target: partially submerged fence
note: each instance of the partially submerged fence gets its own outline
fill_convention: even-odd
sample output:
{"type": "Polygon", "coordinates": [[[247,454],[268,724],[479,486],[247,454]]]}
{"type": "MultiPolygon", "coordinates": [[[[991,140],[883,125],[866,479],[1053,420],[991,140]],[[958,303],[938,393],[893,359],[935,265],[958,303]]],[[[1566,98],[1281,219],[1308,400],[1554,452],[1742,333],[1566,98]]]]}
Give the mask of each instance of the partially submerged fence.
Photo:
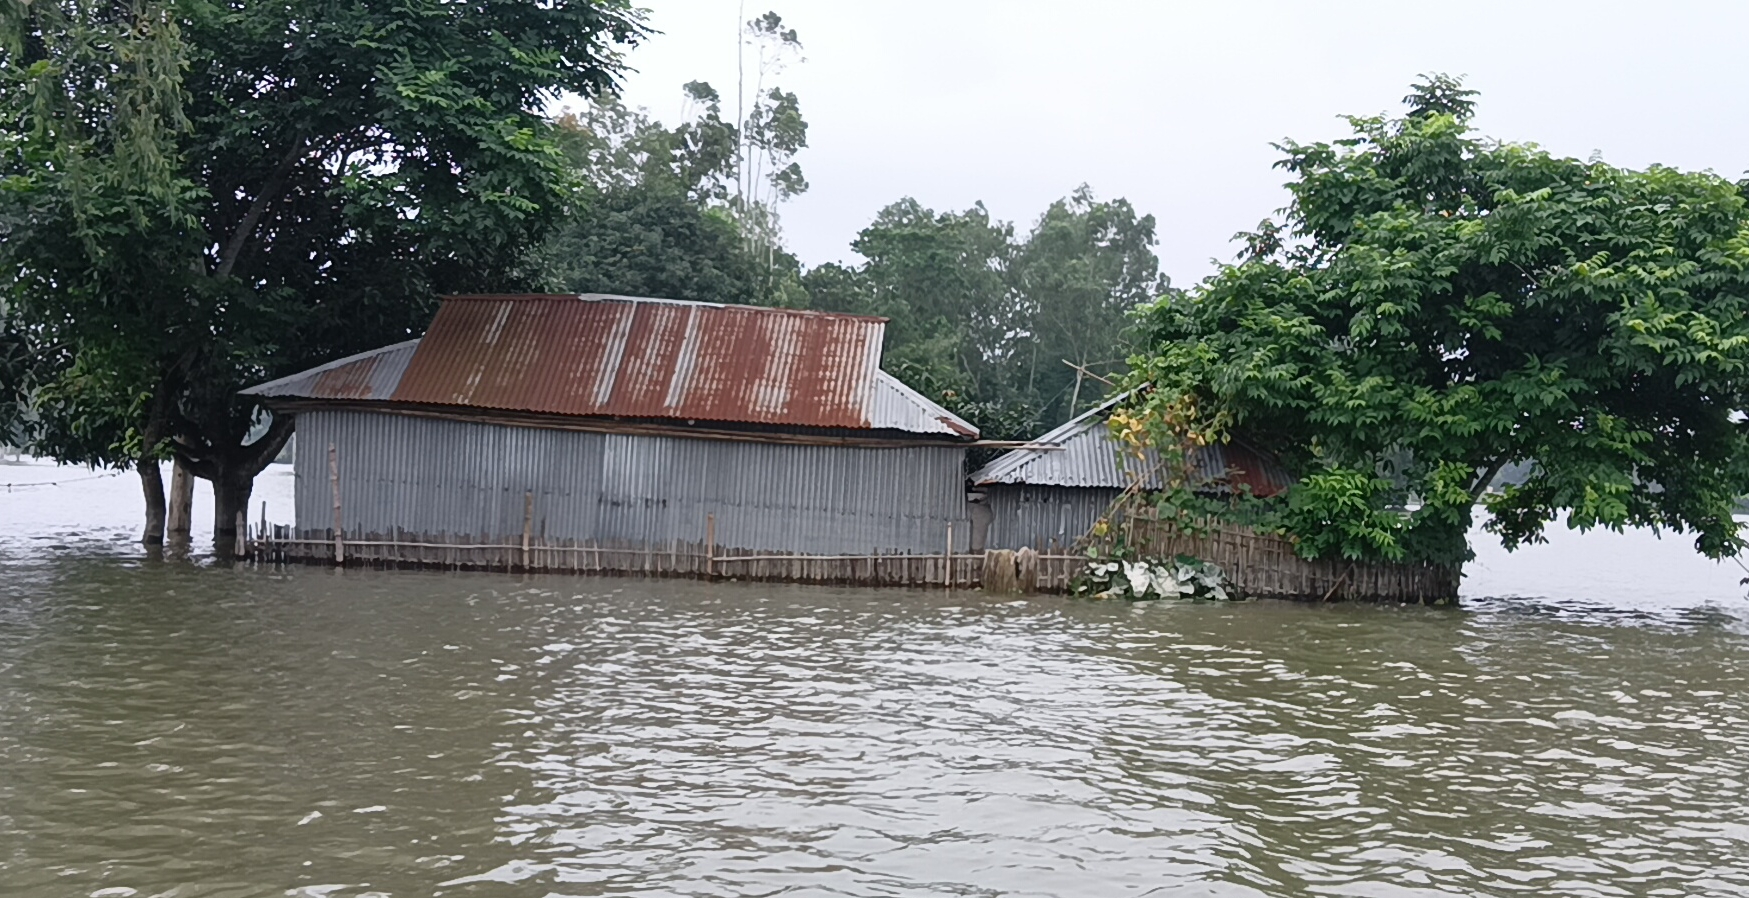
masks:
{"type": "MultiPolygon", "coordinates": [[[[293,532],[290,527],[263,523],[253,528],[247,544],[249,557],[265,563],[343,564],[347,566],[586,574],[925,588],[987,588],[994,591],[1065,592],[1087,563],[1086,555],[1000,550],[980,553],[813,555],[727,548],[705,541],[676,541],[660,546],[573,540],[550,540],[530,534],[519,540],[441,533],[377,533],[293,532]]],[[[1165,560],[1182,554],[1219,565],[1240,597],[1324,601],[1347,600],[1435,604],[1457,600],[1460,570],[1446,565],[1299,559],[1287,538],[1220,523],[1185,531],[1168,522],[1131,518],[1125,536],[1135,556],[1165,560]]]]}
{"type": "Polygon", "coordinates": [[[659,546],[624,543],[547,539],[529,533],[516,540],[460,534],[409,532],[377,533],[293,532],[289,526],[260,524],[248,542],[250,556],[261,562],[329,564],[356,566],[615,575],[879,586],[974,588],[984,585],[988,576],[1005,588],[1047,592],[1063,592],[1087,561],[1084,556],[1011,552],[965,553],[945,551],[939,554],[814,555],[727,548],[706,541],[675,541],[659,546]]]}
{"type": "MultiPolygon", "coordinates": [[[[953,530],[949,526],[942,553],[815,555],[720,547],[715,542],[714,516],[704,521],[705,540],[658,545],[550,539],[534,534],[529,517],[520,539],[450,533],[303,531],[268,523],[264,518],[252,528],[239,516],[239,532],[249,533],[238,551],[262,562],[637,576],[878,586],[985,588],[995,591],[1067,592],[1088,561],[1086,554],[1028,550],[955,553],[953,530]]],[[[1221,566],[1236,594],[1246,598],[1377,601],[1434,604],[1456,601],[1461,571],[1457,566],[1299,558],[1287,538],[1213,520],[1188,529],[1139,509],[1123,518],[1101,542],[1108,545],[1121,534],[1132,557],[1163,559],[1184,555],[1221,566]]]]}
{"type": "Polygon", "coordinates": [[[1298,557],[1291,542],[1282,536],[1262,533],[1236,525],[1210,521],[1188,530],[1139,512],[1128,517],[1121,526],[1131,551],[1140,557],[1168,559],[1182,554],[1221,566],[1238,594],[1248,598],[1278,598],[1320,601],[1344,600],[1436,604],[1457,601],[1461,568],[1425,563],[1388,563],[1328,559],[1308,560],[1298,557]]]}

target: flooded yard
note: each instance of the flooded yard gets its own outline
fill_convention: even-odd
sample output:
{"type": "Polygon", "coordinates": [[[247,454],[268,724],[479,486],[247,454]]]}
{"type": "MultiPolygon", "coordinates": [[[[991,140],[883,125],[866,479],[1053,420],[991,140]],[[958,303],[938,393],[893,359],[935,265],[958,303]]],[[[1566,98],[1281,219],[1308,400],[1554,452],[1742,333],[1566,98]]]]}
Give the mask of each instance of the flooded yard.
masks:
{"type": "MultiPolygon", "coordinates": [[[[1483,552],[1457,609],[1087,602],[1057,598],[611,579],[254,568],[145,560],[131,543],[137,484],[131,477],[70,482],[68,469],[0,465],[0,480],[66,478],[66,485],[0,493],[0,895],[18,896],[811,895],[1749,895],[1749,622],[1736,568],[1696,560],[1687,545],[1642,534],[1570,536],[1510,559],[1483,552]]],[[[276,467],[257,489],[272,515],[289,490],[276,467]]]]}

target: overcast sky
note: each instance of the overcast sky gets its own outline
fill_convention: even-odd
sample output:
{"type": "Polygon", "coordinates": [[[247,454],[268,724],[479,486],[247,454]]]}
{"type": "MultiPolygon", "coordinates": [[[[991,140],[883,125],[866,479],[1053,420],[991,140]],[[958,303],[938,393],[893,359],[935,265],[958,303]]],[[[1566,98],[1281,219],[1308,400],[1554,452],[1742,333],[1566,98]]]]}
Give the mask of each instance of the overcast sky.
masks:
{"type": "MultiPolygon", "coordinates": [[[[847,245],[883,205],[908,195],[939,211],[979,202],[1023,231],[1049,203],[1085,181],[1102,197],[1124,196],[1157,219],[1162,269],[1185,287],[1234,254],[1231,239],[1285,202],[1271,141],[1331,139],[1346,133],[1338,114],[1393,112],[1419,72],[1462,74],[1481,93],[1477,127],[1489,136],[1541,144],[1554,152],[1635,167],[1658,163],[1740,177],[1749,166],[1748,3],[1606,2],[1161,2],[990,0],[748,0],[747,18],[772,8],[801,33],[807,60],[783,74],[781,85],[800,95],[811,146],[798,157],[813,187],[782,211],[788,243],[807,265],[854,257],[847,245]]],[[[681,84],[693,79],[709,80],[733,102],[738,0],[647,0],[656,34],[631,54],[626,99],[672,124],[681,111],[681,84]]]]}

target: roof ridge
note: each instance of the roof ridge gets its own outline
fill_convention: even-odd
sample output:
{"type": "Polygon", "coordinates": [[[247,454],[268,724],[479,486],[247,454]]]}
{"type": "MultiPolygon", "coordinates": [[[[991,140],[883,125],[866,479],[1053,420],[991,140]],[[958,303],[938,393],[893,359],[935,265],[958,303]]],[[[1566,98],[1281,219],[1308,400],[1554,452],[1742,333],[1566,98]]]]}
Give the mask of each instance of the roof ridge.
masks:
{"type": "Polygon", "coordinates": [[[888,317],[827,310],[803,309],[742,303],[727,303],[697,300],[599,293],[468,293],[439,295],[439,299],[445,302],[460,301],[464,302],[485,301],[489,302],[572,300],[587,302],[614,302],[660,304],[725,309],[743,309],[766,314],[786,314],[825,318],[838,318],[869,321],[890,322],[888,317]]]}

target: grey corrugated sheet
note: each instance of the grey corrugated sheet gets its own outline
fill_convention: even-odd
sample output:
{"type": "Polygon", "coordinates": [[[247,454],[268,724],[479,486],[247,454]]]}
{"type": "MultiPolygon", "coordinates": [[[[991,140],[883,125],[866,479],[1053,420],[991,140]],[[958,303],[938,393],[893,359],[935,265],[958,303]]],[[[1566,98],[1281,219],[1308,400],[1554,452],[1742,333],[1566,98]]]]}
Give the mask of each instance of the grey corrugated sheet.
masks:
{"type": "Polygon", "coordinates": [[[406,531],[520,540],[525,491],[534,491],[535,532],[551,539],[595,540],[661,546],[672,540],[703,541],[707,514],[715,514],[717,544],[726,548],[826,554],[942,552],[949,522],[968,533],[963,474],[964,447],[953,445],[876,449],[621,435],[516,427],[353,410],[312,410],[299,413],[296,467],[296,527],[306,533],[324,533],[333,523],[327,452],[331,443],[338,451],[344,526],[353,533],[406,531]]]}
{"type": "MultiPolygon", "coordinates": [[[[969,477],[974,484],[1024,484],[1057,486],[1122,488],[1129,484],[1130,478],[1120,466],[1120,456],[1104,425],[1111,410],[1131,395],[1126,393],[1114,397],[1033,440],[1037,444],[1061,447],[1048,450],[1018,449],[1002,454],[969,477]]],[[[1150,470],[1158,461],[1150,452],[1150,470]]],[[[1148,486],[1157,488],[1157,477],[1148,486]]]]}
{"type": "Polygon", "coordinates": [[[971,424],[907,386],[885,371],[876,371],[872,401],[870,407],[870,427],[877,429],[887,429],[918,433],[935,433],[963,437],[977,437],[979,431],[971,424]]]}
{"type": "MultiPolygon", "coordinates": [[[[1034,443],[1058,447],[1054,449],[1017,449],[1001,455],[971,475],[970,481],[977,485],[1024,484],[1037,486],[1123,488],[1130,486],[1133,473],[1143,475],[1145,489],[1161,489],[1159,455],[1146,449],[1142,470],[1131,472],[1138,461],[1119,450],[1106,425],[1110,412],[1131,395],[1125,392],[1035,439],[1034,443]]],[[[1237,442],[1200,447],[1191,454],[1195,484],[1245,483],[1258,496],[1274,495],[1288,488],[1292,479],[1277,461],[1243,444],[1237,442]]]]}
{"type": "Polygon", "coordinates": [[[1060,551],[1070,550],[1117,498],[1121,490],[1095,487],[1055,487],[998,484],[986,488],[982,504],[990,511],[990,517],[985,546],[992,549],[1018,549],[1028,547],[1047,553],[1054,547],[1060,551]]]}
{"type": "Polygon", "coordinates": [[[415,339],[344,358],[292,375],[241,390],[241,394],[267,397],[360,400],[388,400],[398,384],[420,341],[415,339]]]}

